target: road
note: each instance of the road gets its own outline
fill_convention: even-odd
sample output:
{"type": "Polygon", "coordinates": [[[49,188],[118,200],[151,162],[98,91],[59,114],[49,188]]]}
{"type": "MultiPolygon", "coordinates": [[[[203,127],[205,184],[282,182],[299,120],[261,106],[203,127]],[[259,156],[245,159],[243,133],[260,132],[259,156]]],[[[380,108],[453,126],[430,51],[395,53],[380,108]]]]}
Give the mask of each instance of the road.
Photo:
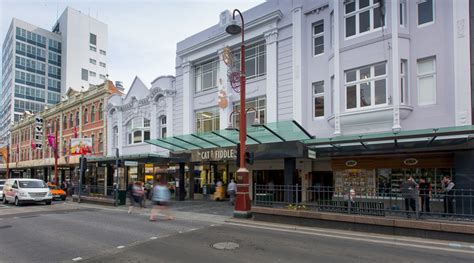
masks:
{"type": "Polygon", "coordinates": [[[233,220],[227,220],[231,209],[222,204],[199,202],[175,205],[174,210],[175,220],[151,222],[147,220],[148,210],[137,210],[135,214],[129,216],[124,208],[110,208],[93,205],[76,204],[68,202],[56,202],[51,206],[28,206],[22,207],[0,206],[0,262],[72,262],[76,261],[95,262],[211,262],[215,261],[236,262],[451,262],[474,262],[474,244],[462,244],[432,240],[408,238],[404,239],[380,235],[311,228],[302,228],[273,224],[233,220]],[[227,242],[223,246],[213,244],[227,242]]]}

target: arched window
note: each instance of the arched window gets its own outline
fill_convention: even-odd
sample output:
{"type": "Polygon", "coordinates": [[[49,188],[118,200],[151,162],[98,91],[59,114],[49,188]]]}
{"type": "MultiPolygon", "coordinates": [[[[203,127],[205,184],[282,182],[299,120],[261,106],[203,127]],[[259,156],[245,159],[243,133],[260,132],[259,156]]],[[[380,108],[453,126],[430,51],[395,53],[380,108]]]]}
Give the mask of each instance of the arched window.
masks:
{"type": "Polygon", "coordinates": [[[150,120],[142,117],[136,117],[128,122],[126,126],[127,128],[127,141],[129,145],[135,144],[142,143],[145,141],[150,139],[150,120]]]}
{"type": "Polygon", "coordinates": [[[84,124],[87,124],[88,122],[88,110],[86,107],[84,110],[84,124]]]}
{"type": "Polygon", "coordinates": [[[90,120],[91,118],[91,123],[94,123],[95,121],[95,107],[94,104],[91,108],[91,116],[90,120]]]}
{"type": "Polygon", "coordinates": [[[113,137],[114,135],[113,140],[113,148],[118,148],[118,142],[119,138],[118,133],[118,128],[119,127],[115,126],[113,128],[113,137]]]}
{"type": "Polygon", "coordinates": [[[92,148],[92,153],[95,153],[95,135],[93,134],[91,134],[92,148]]]}
{"type": "Polygon", "coordinates": [[[72,128],[73,128],[74,124],[73,118],[73,114],[71,112],[70,114],[69,127],[72,128]]]}
{"type": "Polygon", "coordinates": [[[160,135],[159,133],[160,138],[166,138],[167,136],[167,122],[166,117],[167,116],[163,115],[159,118],[159,122],[160,128],[159,127],[160,135]]]}
{"type": "Polygon", "coordinates": [[[63,130],[67,129],[67,117],[68,116],[64,115],[63,120],[63,130]]]}
{"type": "Polygon", "coordinates": [[[99,120],[102,120],[103,118],[103,105],[101,102],[99,105],[99,120]]]}
{"type": "Polygon", "coordinates": [[[79,127],[80,123],[79,115],[79,111],[77,111],[76,114],[76,126],[79,127]]]}

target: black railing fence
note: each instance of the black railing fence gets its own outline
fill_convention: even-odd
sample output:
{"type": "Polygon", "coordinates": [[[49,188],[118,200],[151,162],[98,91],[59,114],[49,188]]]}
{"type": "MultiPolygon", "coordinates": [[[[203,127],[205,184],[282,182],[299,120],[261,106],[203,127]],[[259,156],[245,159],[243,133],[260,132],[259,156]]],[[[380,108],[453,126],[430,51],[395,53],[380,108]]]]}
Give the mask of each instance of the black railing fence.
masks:
{"type": "MultiPolygon", "coordinates": [[[[106,188],[102,186],[82,185],[80,193],[81,196],[87,196],[105,198],[111,199],[115,199],[115,193],[114,188],[113,186],[107,187],[106,188]]],[[[79,186],[74,187],[74,193],[75,195],[79,195],[79,186]]]]}
{"type": "Polygon", "coordinates": [[[343,192],[337,191],[332,187],[303,187],[300,185],[261,185],[255,184],[253,187],[253,202],[255,206],[278,207],[286,207],[289,209],[312,210],[316,211],[376,216],[393,216],[413,218],[431,218],[455,220],[465,220],[474,221],[474,189],[455,189],[445,192],[441,192],[434,194],[424,194],[416,189],[412,189],[408,191],[400,191],[393,189],[378,189],[377,191],[365,192],[357,192],[350,188],[343,192]]]}

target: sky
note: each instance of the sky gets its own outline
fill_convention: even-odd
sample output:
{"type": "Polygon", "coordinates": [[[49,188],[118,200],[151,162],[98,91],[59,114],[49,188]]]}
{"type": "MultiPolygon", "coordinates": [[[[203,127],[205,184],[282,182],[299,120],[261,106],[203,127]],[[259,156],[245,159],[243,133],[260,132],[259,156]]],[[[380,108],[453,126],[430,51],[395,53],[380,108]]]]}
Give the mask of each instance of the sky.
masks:
{"type": "Polygon", "coordinates": [[[135,76],[139,76],[148,86],[157,77],[161,75],[175,75],[175,67],[176,43],[186,38],[218,23],[220,13],[226,9],[231,10],[235,8],[244,11],[259,4],[265,0],[127,0],[0,0],[0,39],[2,44],[13,16],[20,19],[48,30],[50,30],[65,8],[69,6],[100,20],[108,25],[108,40],[109,44],[107,52],[108,59],[107,63],[109,79],[122,81],[127,90],[135,76]]]}

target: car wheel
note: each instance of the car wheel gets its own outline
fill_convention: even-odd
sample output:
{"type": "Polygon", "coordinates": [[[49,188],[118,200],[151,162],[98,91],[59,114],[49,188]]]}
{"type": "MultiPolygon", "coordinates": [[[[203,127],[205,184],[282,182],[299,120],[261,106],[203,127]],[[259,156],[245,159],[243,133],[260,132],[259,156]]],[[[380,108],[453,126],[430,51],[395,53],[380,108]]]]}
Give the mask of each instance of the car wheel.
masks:
{"type": "Polygon", "coordinates": [[[15,205],[17,206],[21,206],[21,202],[18,198],[17,196],[15,199],[15,205]]]}
{"type": "Polygon", "coordinates": [[[49,200],[45,202],[47,206],[48,205],[51,205],[52,201],[53,200],[49,200]]]}

